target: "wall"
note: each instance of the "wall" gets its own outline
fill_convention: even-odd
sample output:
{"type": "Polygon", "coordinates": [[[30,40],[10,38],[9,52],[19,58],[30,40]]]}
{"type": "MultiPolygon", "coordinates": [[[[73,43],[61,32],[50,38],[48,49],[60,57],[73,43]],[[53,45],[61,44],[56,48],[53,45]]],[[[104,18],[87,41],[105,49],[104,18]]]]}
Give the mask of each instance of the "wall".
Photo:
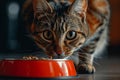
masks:
{"type": "Polygon", "coordinates": [[[116,45],[120,44],[120,0],[110,0],[111,8],[111,15],[110,28],[110,41],[112,45],[116,45]]]}

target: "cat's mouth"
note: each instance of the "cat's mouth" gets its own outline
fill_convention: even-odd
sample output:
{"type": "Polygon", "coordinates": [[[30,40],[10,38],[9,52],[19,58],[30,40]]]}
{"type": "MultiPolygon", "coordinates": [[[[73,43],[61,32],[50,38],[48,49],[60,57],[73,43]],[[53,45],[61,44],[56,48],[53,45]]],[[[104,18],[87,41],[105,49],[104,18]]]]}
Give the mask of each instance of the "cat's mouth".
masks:
{"type": "Polygon", "coordinates": [[[42,60],[55,59],[67,59],[70,55],[72,53],[68,53],[67,56],[64,52],[60,54],[59,54],[55,52],[52,52],[52,54],[49,53],[51,52],[47,53],[41,52],[43,53],[39,52],[36,52],[38,53],[34,53],[34,56],[33,54],[29,55],[26,55],[22,57],[22,59],[27,60],[42,60]]]}
{"type": "Polygon", "coordinates": [[[65,59],[67,57],[63,56],[51,56],[51,59],[65,59]]]}
{"type": "Polygon", "coordinates": [[[72,53],[73,52],[66,53],[64,52],[60,53],[52,52],[52,54],[47,53],[49,59],[67,59],[72,53]]]}

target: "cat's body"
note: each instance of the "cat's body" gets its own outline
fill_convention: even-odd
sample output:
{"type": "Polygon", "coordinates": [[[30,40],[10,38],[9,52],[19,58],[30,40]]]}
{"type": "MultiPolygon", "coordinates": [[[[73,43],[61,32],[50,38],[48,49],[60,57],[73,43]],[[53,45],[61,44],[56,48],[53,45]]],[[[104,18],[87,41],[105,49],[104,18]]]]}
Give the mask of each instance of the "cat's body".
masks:
{"type": "Polygon", "coordinates": [[[32,0],[29,0],[25,3],[24,8],[24,17],[26,25],[32,37],[40,49],[41,48],[47,54],[49,58],[64,58],[73,60],[76,66],[78,73],[93,73],[95,70],[93,66],[93,60],[95,56],[101,53],[102,53],[106,46],[108,41],[108,26],[110,13],[108,1],[106,0],[58,0],[33,0],[34,3],[32,5],[32,0]]]}

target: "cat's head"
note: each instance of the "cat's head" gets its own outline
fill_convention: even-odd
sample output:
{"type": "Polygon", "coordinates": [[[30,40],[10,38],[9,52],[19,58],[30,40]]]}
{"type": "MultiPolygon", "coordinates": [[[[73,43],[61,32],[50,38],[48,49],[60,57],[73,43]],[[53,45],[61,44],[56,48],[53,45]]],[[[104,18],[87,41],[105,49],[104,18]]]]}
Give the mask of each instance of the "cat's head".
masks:
{"type": "Polygon", "coordinates": [[[54,58],[62,58],[70,56],[71,54],[85,42],[86,38],[88,35],[88,27],[86,23],[86,17],[87,1],[85,0],[76,0],[72,2],[71,0],[71,2],[68,0],[33,0],[34,16],[34,20],[32,25],[31,28],[32,37],[33,37],[37,45],[42,49],[43,49],[48,56],[54,58]]]}

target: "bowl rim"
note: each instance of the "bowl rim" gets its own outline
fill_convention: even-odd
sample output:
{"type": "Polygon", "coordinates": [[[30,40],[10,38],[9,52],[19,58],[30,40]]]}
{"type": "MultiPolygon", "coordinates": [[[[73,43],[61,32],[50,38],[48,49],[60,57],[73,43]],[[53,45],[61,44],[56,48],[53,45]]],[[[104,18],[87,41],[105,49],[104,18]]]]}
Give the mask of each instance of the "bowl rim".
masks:
{"type": "Polygon", "coordinates": [[[0,61],[73,61],[69,59],[42,59],[34,60],[30,60],[18,59],[14,59],[10,58],[12,59],[8,58],[10,59],[1,59],[0,61]]]}

